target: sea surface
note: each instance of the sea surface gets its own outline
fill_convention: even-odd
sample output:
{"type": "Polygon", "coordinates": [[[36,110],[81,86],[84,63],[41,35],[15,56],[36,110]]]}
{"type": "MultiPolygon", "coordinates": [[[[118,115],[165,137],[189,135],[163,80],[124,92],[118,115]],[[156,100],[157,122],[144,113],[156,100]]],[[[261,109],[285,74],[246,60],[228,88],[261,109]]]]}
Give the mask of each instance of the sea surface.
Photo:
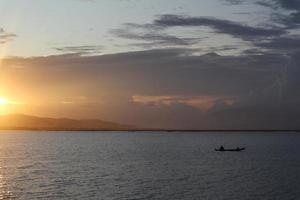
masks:
{"type": "Polygon", "coordinates": [[[223,133],[145,132],[12,132],[1,131],[0,136],[0,199],[22,199],[29,200],[42,199],[61,200],[65,199],[142,200],[195,200],[199,199],[226,200],[245,200],[249,199],[258,200],[293,200],[300,199],[300,133],[248,133],[244,132],[234,133],[227,132],[223,133]],[[217,152],[213,150],[223,144],[226,148],[247,147],[245,152],[217,152]]]}

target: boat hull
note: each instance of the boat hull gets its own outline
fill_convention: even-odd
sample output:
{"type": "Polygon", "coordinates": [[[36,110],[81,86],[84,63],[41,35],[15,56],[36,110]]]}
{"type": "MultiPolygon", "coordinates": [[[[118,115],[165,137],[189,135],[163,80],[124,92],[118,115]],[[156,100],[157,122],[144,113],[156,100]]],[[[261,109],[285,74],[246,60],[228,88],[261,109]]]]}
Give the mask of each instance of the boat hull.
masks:
{"type": "Polygon", "coordinates": [[[226,152],[226,151],[233,152],[240,152],[245,150],[247,148],[242,148],[238,149],[226,149],[222,150],[218,149],[215,149],[215,151],[226,152]]]}

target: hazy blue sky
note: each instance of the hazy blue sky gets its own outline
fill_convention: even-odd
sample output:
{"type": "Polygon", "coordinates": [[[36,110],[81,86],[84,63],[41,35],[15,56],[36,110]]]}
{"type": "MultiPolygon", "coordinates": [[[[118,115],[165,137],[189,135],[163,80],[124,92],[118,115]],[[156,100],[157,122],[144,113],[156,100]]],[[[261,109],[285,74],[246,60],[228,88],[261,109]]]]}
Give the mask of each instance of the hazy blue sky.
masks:
{"type": "Polygon", "coordinates": [[[262,128],[300,128],[300,4],[300,0],[56,0],[0,0],[0,57],[0,85],[1,113],[22,113],[42,116],[84,118],[97,118],[146,127],[188,128],[262,128]]]}

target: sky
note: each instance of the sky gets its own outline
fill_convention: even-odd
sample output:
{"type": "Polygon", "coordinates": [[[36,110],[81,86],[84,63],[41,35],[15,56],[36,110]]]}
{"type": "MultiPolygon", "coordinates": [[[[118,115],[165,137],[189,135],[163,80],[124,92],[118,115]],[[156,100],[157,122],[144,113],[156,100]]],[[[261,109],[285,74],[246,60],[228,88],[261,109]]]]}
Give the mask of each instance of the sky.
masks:
{"type": "Polygon", "coordinates": [[[49,117],[94,118],[150,128],[200,129],[300,129],[300,94],[299,90],[300,60],[300,0],[127,0],[0,0],[0,114],[20,113],[49,117]]]}

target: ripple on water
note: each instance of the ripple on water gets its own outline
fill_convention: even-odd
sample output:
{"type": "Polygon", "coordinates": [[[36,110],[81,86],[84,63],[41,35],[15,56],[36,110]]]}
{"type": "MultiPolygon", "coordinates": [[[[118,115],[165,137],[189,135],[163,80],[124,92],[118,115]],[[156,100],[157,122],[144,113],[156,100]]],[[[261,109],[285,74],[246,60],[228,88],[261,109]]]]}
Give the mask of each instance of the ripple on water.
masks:
{"type": "Polygon", "coordinates": [[[51,134],[21,133],[0,135],[0,200],[9,199],[51,199],[55,200],[74,199],[103,199],[107,200],[130,199],[178,199],[182,200],[199,199],[279,199],[300,199],[300,158],[298,154],[298,146],[300,146],[300,135],[280,134],[271,135],[267,134],[242,134],[214,133],[206,134],[174,133],[170,134],[160,133],[92,133],[82,132],[51,134]],[[226,144],[226,146],[247,146],[247,151],[239,153],[220,153],[213,150],[221,144],[226,144]]]}

